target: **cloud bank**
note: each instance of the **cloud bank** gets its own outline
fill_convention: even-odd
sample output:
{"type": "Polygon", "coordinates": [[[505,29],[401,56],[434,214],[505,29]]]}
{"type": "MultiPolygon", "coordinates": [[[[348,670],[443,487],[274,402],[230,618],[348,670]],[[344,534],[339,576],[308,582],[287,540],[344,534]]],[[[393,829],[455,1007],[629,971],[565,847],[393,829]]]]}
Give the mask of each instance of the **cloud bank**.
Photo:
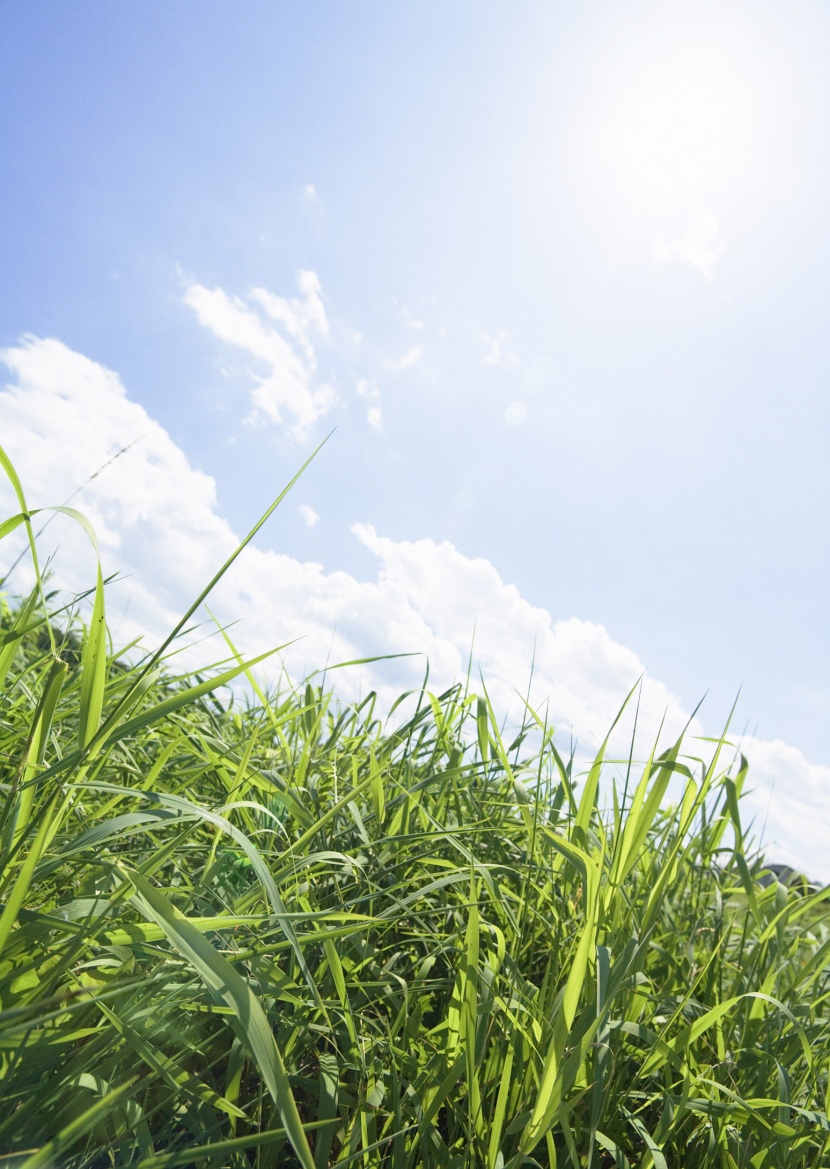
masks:
{"type": "MultiPolygon", "coordinates": [[[[347,702],[375,688],[384,704],[421,680],[427,658],[434,692],[466,676],[472,652],[474,688],[481,669],[497,709],[517,711],[534,662],[532,701],[546,710],[565,750],[574,735],[587,750],[599,745],[628,690],[644,676],[640,710],[643,749],[662,723],[666,742],[688,721],[682,705],[662,683],[648,676],[636,653],[615,641],[603,626],[572,617],[560,620],[526,600],[486,559],[463,556],[450,542],[391,540],[367,522],[352,526],[353,535],[376,558],[376,576],[368,580],[249,546],[217,590],[211,606],[221,621],[237,621],[232,634],[244,653],[292,642],[283,658],[295,677],[330,663],[375,655],[414,655],[337,672],[338,690],[347,702]]],[[[72,501],[89,515],[99,534],[106,573],[118,571],[124,579],[110,589],[110,620],[119,643],[140,635],[150,642],[164,635],[237,544],[237,536],[218,512],[215,480],[194,467],[162,427],[126,391],[118,375],[57,341],[29,337],[0,355],[12,376],[0,396],[0,429],[3,445],[18,468],[32,508],[62,502],[101,465],[113,459],[72,501]]],[[[822,826],[830,822],[830,768],[813,765],[795,748],[779,742],[744,740],[752,761],[750,807],[780,857],[820,879],[830,878],[822,826]]],[[[282,353],[258,316],[241,302],[201,289],[193,298],[215,325],[272,355],[282,353]]],[[[44,546],[56,548],[56,583],[74,592],[89,586],[94,562],[82,535],[61,516],[44,534],[44,546]]],[[[310,335],[324,330],[325,315],[312,280],[299,301],[258,299],[307,359],[310,335]]],[[[6,515],[16,509],[9,486],[1,484],[0,501],[6,515]]],[[[0,564],[7,565],[17,548],[0,546],[0,564]]],[[[215,638],[211,654],[221,656],[222,644],[215,638]]]]}

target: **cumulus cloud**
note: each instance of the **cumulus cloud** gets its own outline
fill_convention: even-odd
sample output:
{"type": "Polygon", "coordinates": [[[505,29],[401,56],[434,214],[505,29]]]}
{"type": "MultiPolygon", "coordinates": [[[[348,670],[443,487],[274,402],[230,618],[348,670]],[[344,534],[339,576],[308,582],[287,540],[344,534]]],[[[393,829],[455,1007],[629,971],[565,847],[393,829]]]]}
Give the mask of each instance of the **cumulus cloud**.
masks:
{"type": "Polygon", "coordinates": [[[714,212],[709,206],[699,206],[692,213],[683,232],[675,239],[667,241],[660,237],[655,241],[654,257],[656,261],[673,262],[687,265],[698,271],[708,280],[714,280],[716,266],[722,251],[718,236],[719,224],[714,212]]]}
{"type": "Polygon", "coordinates": [[[292,438],[302,441],[317,420],[330,411],[336,401],[336,394],[329,384],[316,385],[317,359],[314,342],[318,339],[327,339],[330,332],[319,279],[313,271],[301,271],[298,275],[299,296],[290,298],[278,296],[263,288],[253,288],[246,299],[229,295],[220,288],[210,289],[194,282],[186,290],[185,301],[194,311],[200,324],[209,329],[221,340],[241,349],[265,368],[265,373],[254,373],[255,384],[251,395],[252,409],[246,420],[252,423],[264,421],[283,426],[292,438]]]}
{"type": "MultiPolygon", "coordinates": [[[[503,705],[526,682],[535,648],[539,698],[549,698],[560,722],[596,738],[615,712],[621,695],[644,671],[635,654],[616,644],[602,627],[575,620],[553,623],[547,611],[530,606],[487,560],[466,558],[450,543],[392,541],[367,524],[357,524],[353,534],[378,560],[378,578],[366,581],[249,547],[217,591],[217,609],[225,619],[241,618],[237,634],[248,649],[304,638],[290,653],[297,674],[325,662],[333,639],[335,656],[347,658],[375,653],[421,653],[427,655],[437,686],[464,675],[475,633],[475,655],[503,705]]],[[[130,635],[141,629],[160,636],[234,547],[237,537],[218,512],[214,480],[192,467],[161,426],[128,397],[119,376],[56,341],[31,338],[2,356],[15,378],[0,395],[3,438],[30,492],[32,505],[59,502],[136,433],[145,437],[83,490],[78,500],[101,533],[107,571],[117,570],[130,579],[118,588],[129,599],[130,635]]],[[[79,590],[88,582],[89,556],[82,567],[74,556],[60,556],[56,562],[67,586],[79,590]]],[[[389,689],[416,682],[424,662],[400,664],[389,689]]],[[[658,683],[649,684],[655,711],[679,705],[658,683]]],[[[384,686],[388,671],[365,672],[365,684],[384,686]]],[[[61,541],[74,538],[74,531],[62,522],[61,541]]],[[[310,523],[317,514],[305,504],[300,511],[310,523]]],[[[5,506],[12,506],[9,490],[3,487],[5,506]]]]}
{"type": "MultiPolygon", "coordinates": [[[[133,447],[103,470],[73,502],[85,511],[96,529],[106,567],[130,574],[127,636],[172,625],[181,611],[182,594],[195,594],[234,546],[234,535],[216,512],[215,481],[192,466],[167,433],[141,406],[128,398],[118,375],[56,341],[30,338],[0,354],[15,378],[0,395],[0,431],[5,449],[18,467],[31,508],[60,504],[125,446],[134,441],[133,447]]],[[[60,516],[49,527],[50,543],[61,542],[60,571],[66,586],[77,592],[89,585],[92,572],[91,551],[73,523],[60,516]]],[[[6,514],[15,507],[8,485],[3,482],[0,495],[6,514]]]]}
{"type": "MultiPolygon", "coordinates": [[[[649,677],[636,653],[615,641],[603,626],[572,617],[556,621],[546,609],[531,604],[486,559],[464,556],[452,543],[430,540],[396,541],[363,522],[351,530],[378,566],[369,580],[249,546],[217,589],[211,605],[221,621],[235,620],[234,637],[244,653],[293,642],[285,653],[286,666],[295,677],[331,662],[382,654],[418,654],[337,673],[340,696],[350,701],[373,687],[386,705],[403,689],[419,684],[428,657],[431,687],[436,691],[465,676],[472,651],[474,688],[480,667],[497,710],[518,712],[533,661],[532,702],[547,713],[565,750],[574,735],[585,753],[599,745],[628,690],[643,678],[639,715],[643,751],[662,725],[664,742],[679,734],[688,719],[681,703],[659,680],[649,677]]],[[[130,398],[117,375],[57,341],[28,338],[2,355],[12,380],[0,394],[2,442],[18,468],[33,507],[60,502],[134,438],[140,440],[84,487],[77,501],[99,530],[106,573],[118,570],[125,579],[109,591],[110,614],[120,643],[142,633],[149,642],[164,635],[237,544],[237,536],[218,513],[215,482],[191,465],[164,429],[130,398]]],[[[820,879],[830,877],[821,826],[830,820],[830,768],[813,765],[788,744],[750,739],[742,745],[752,758],[750,806],[780,855],[820,879]]],[[[73,525],[61,518],[47,530],[45,546],[60,544],[55,561],[56,583],[75,592],[88,587],[93,575],[93,559],[73,525]]],[[[9,486],[1,484],[0,503],[7,513],[16,509],[9,486]]],[[[10,539],[0,545],[0,563],[7,564],[17,548],[10,539]]],[[[623,752],[631,720],[611,749],[623,752]]],[[[691,735],[702,734],[701,723],[694,721],[691,735]]],[[[306,519],[317,513],[304,504],[306,519]]]]}
{"type": "Polygon", "coordinates": [[[319,521],[321,517],[310,505],[304,504],[299,507],[300,514],[306,524],[309,528],[313,528],[319,521]]]}
{"type": "Polygon", "coordinates": [[[800,872],[805,871],[814,880],[830,884],[830,860],[827,853],[827,835],[830,822],[830,767],[811,763],[800,750],[779,740],[763,740],[748,738],[740,744],[750,763],[746,789],[746,806],[753,816],[753,835],[763,840],[771,855],[800,872]]]}
{"type": "MultiPolygon", "coordinates": [[[[377,586],[383,602],[388,642],[400,653],[416,645],[426,653],[438,681],[464,677],[471,650],[500,709],[517,705],[516,689],[524,690],[529,682],[531,663],[534,659],[533,703],[548,706],[553,720],[563,731],[585,737],[591,749],[600,743],[626,694],[646,672],[636,654],[615,642],[603,626],[573,618],[554,622],[548,610],[531,605],[512,584],[506,583],[488,559],[466,557],[448,541],[396,541],[378,534],[371,524],[355,524],[352,530],[362,544],[376,556],[379,566],[377,586]]],[[[668,710],[668,731],[678,733],[687,720],[677,700],[657,680],[647,679],[641,704],[643,723],[655,730],[668,710]]]]}

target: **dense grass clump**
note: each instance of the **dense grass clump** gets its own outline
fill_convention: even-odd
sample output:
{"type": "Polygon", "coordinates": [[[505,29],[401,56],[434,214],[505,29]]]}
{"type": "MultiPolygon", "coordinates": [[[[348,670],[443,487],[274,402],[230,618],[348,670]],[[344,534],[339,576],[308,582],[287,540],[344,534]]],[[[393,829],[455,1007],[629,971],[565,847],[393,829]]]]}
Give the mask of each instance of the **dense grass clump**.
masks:
{"type": "MultiPolygon", "coordinates": [[[[159,655],[127,666],[107,646],[100,576],[86,628],[40,591],[3,609],[0,631],[0,1150],[0,1164],[28,1167],[179,1166],[429,1167],[608,1166],[810,1169],[830,1163],[827,920],[823,896],[757,882],[761,862],[746,855],[739,808],[746,765],[720,744],[698,763],[677,743],[614,778],[602,756],[580,777],[533,712],[512,743],[504,742],[485,692],[411,695],[408,720],[392,731],[377,715],[373,696],[351,709],[313,685],[266,697],[253,681],[250,702],[219,700],[223,684],[246,673],[239,661],[207,676],[172,677],[159,655]],[[674,808],[663,804],[670,780],[683,794],[674,808]]],[[[21,515],[0,528],[0,536],[29,521],[21,490],[21,515]]]]}

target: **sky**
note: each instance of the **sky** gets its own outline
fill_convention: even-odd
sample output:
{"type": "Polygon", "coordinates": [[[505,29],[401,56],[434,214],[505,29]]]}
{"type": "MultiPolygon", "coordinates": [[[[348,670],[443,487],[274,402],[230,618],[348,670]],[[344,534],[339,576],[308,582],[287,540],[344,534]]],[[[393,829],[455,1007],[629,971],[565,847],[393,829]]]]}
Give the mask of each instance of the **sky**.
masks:
{"type": "MultiPolygon", "coordinates": [[[[809,0],[594,3],[469,0],[347,4],[144,0],[141,5],[5,0],[0,13],[0,441],[18,468],[32,508],[72,500],[96,525],[105,571],[120,574],[107,599],[115,640],[163,635],[319,444],[328,440],[216,594],[212,609],[247,653],[289,643],[281,659],[294,677],[353,657],[412,654],[330,675],[347,701],[376,688],[385,702],[429,673],[435,690],[465,676],[470,657],[504,706],[529,684],[567,744],[598,745],[629,689],[643,676],[642,735],[676,733],[694,713],[692,735],[718,736],[729,718],[751,760],[748,808],[769,853],[830,882],[830,636],[827,615],[830,248],[830,9],[809,0]]],[[[94,556],[63,518],[43,533],[60,586],[81,591],[94,577],[94,556]]],[[[3,514],[15,509],[5,483],[0,489],[3,514]]],[[[17,555],[9,540],[0,567],[17,555]]]]}

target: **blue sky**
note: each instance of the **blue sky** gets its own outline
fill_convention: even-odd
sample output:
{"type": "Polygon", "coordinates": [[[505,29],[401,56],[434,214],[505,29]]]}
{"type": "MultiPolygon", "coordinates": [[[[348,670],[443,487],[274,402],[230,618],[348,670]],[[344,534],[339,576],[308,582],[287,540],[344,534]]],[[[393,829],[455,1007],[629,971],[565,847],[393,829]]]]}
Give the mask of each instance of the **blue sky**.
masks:
{"type": "MultiPolygon", "coordinates": [[[[175,560],[192,535],[203,537],[187,568],[208,570],[233,533],[243,532],[329,430],[336,432],[263,536],[260,591],[247,581],[224,599],[252,644],[281,605],[286,634],[306,634],[305,669],[339,629],[346,649],[426,651],[451,674],[474,620],[494,619],[484,665],[522,670],[548,617],[552,634],[542,679],[563,687],[562,719],[588,737],[641,668],[654,682],[654,707],[687,714],[708,691],[701,728],[718,732],[740,687],[739,723],[759,742],[759,775],[807,801],[825,830],[830,812],[830,712],[827,515],[830,221],[830,13],[822,3],[521,3],[261,4],[7,0],[0,14],[0,144],[7,174],[0,190],[0,341],[8,368],[0,404],[0,439],[19,464],[35,503],[58,503],[127,441],[139,442],[79,498],[104,529],[105,560],[131,576],[110,606],[150,632],[189,601],[190,576],[175,560]],[[174,528],[166,566],[159,558],[165,517],[174,528]]],[[[797,829],[779,823],[792,852],[797,829]]]]}

